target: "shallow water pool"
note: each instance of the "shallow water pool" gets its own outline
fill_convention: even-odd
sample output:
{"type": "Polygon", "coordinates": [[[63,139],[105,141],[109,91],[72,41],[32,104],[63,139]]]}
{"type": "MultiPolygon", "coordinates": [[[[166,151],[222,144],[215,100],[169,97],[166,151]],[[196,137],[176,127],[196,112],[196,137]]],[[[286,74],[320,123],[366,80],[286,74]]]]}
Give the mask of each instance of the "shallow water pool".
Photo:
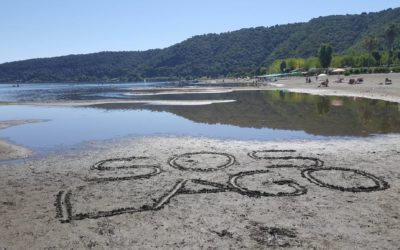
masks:
{"type": "MultiPolygon", "coordinates": [[[[166,95],[130,97],[135,99],[168,100],[235,100],[235,102],[217,103],[206,105],[189,106],[181,105],[157,105],[125,103],[103,104],[84,107],[39,106],[13,105],[0,106],[0,120],[45,119],[50,121],[38,123],[22,125],[0,130],[0,137],[5,138],[14,143],[38,150],[55,150],[93,140],[102,140],[132,136],[199,136],[222,139],[261,140],[314,139],[322,140],[332,138],[364,137],[379,134],[400,133],[400,104],[376,100],[342,97],[326,97],[280,91],[237,91],[239,92],[176,95],[172,94],[166,95]]],[[[129,89],[125,89],[120,93],[126,93],[129,89]]],[[[96,100],[102,99],[97,95],[96,100]]],[[[80,99],[79,95],[74,97],[80,99]]]]}

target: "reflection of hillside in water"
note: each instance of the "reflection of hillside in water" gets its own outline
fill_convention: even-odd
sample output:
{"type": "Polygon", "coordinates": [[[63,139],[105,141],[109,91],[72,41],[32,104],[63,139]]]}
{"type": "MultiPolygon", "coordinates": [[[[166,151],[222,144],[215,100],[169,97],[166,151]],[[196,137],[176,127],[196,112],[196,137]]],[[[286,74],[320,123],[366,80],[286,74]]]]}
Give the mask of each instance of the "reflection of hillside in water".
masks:
{"type": "Polygon", "coordinates": [[[330,136],[364,136],[377,133],[400,133],[400,110],[399,104],[377,100],[342,97],[326,97],[280,91],[247,91],[221,94],[192,95],[169,95],[152,97],[151,99],[175,100],[180,99],[233,99],[237,102],[199,106],[161,106],[130,104],[113,104],[97,105],[97,107],[107,109],[141,109],[170,112],[199,123],[236,125],[241,127],[301,130],[311,134],[330,136]]]}

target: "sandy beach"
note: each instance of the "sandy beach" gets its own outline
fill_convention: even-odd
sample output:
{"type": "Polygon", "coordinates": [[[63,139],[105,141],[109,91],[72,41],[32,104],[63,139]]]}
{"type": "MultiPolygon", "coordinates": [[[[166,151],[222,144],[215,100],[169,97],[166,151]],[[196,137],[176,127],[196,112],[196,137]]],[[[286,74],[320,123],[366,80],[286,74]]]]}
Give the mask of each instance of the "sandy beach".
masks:
{"type": "Polygon", "coordinates": [[[384,136],[375,138],[346,140],[271,142],[217,140],[197,138],[156,138],[128,139],[116,142],[94,142],[89,145],[91,149],[77,154],[52,155],[43,159],[14,164],[1,164],[1,207],[0,214],[2,221],[0,241],[3,248],[18,249],[24,248],[41,249],[71,248],[76,249],[132,248],[137,249],[177,248],[192,249],[262,249],[266,248],[309,249],[396,249],[400,243],[398,236],[400,232],[400,204],[397,199],[400,191],[398,162],[400,158],[399,136],[384,136]]]}
{"type": "Polygon", "coordinates": [[[345,76],[341,75],[344,80],[340,83],[334,82],[339,79],[339,75],[330,75],[327,77],[329,81],[328,87],[319,87],[321,81],[311,77],[312,83],[306,83],[306,77],[293,77],[280,79],[274,82],[258,82],[257,87],[254,88],[255,80],[251,79],[223,79],[203,81],[207,84],[221,84],[230,82],[234,82],[239,84],[248,85],[240,88],[235,88],[236,91],[242,90],[263,89],[281,89],[293,92],[306,93],[317,95],[334,96],[346,96],[359,97],[373,99],[377,99],[394,102],[400,102],[400,73],[390,73],[386,74],[365,74],[345,76]],[[359,84],[348,84],[350,79],[356,79],[359,78],[363,78],[363,83],[359,84]],[[388,85],[384,84],[386,78],[392,79],[392,84],[388,85]]]}
{"type": "MultiPolygon", "coordinates": [[[[257,141],[223,140],[194,137],[147,137],[87,142],[81,149],[49,154],[40,158],[0,163],[0,219],[0,249],[237,249],[397,249],[400,245],[400,170],[397,165],[400,160],[400,135],[391,134],[359,138],[321,140],[257,141]]],[[[333,83],[337,76],[331,76],[329,87],[318,87],[318,83],[305,83],[305,78],[296,78],[275,82],[284,85],[277,87],[269,84],[232,88],[214,87],[200,87],[190,92],[210,92],[277,89],[322,95],[352,96],[386,100],[400,103],[400,74],[363,75],[364,84],[333,83]],[[387,77],[393,80],[393,85],[378,85],[387,77]]],[[[0,161],[30,156],[31,150],[0,141],[0,161]]],[[[104,101],[29,103],[36,105],[86,105],[102,103],[113,103],[112,99],[104,101]]],[[[0,121],[1,128],[38,121],[0,121]]],[[[142,95],[158,95],[157,89],[138,92],[142,95]]],[[[186,92],[184,88],[165,90],[173,93],[186,92]]],[[[206,106],[211,100],[201,104],[206,106]]]]}
{"type": "Polygon", "coordinates": [[[307,93],[311,94],[322,95],[347,96],[360,97],[372,99],[377,99],[394,102],[400,102],[400,73],[391,73],[389,74],[369,74],[345,76],[342,83],[335,83],[339,76],[332,75],[328,77],[329,81],[328,87],[318,87],[320,84],[312,77],[312,83],[306,83],[304,77],[278,81],[277,83],[284,84],[284,87],[293,92],[307,93]],[[363,83],[359,84],[348,84],[349,79],[356,79],[359,78],[363,78],[363,83]],[[392,85],[386,85],[384,83],[386,77],[392,80],[392,85]]]}

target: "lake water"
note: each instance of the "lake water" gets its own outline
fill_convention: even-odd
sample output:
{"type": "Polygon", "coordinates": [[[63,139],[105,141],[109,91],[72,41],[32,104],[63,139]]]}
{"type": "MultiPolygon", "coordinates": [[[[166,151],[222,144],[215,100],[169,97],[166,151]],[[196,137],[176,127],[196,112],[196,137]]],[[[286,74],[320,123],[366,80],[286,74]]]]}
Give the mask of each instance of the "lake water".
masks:
{"type": "Polygon", "coordinates": [[[173,83],[136,83],[114,84],[77,84],[71,83],[61,84],[63,83],[55,84],[36,84],[19,84],[18,89],[15,84],[0,84],[0,101],[38,101],[61,100],[93,100],[107,98],[124,98],[124,94],[131,88],[136,87],[140,87],[147,88],[145,87],[169,86],[173,86],[173,83]]]}
{"type": "Polygon", "coordinates": [[[120,138],[127,136],[155,136],[159,135],[174,136],[199,136],[224,139],[261,140],[314,139],[320,140],[339,137],[363,137],[377,134],[400,133],[400,104],[376,100],[342,97],[326,97],[280,91],[242,91],[225,93],[193,94],[178,94],[147,96],[132,96],[132,87],[162,87],[164,84],[115,84],[111,85],[91,84],[78,85],[64,84],[59,85],[49,84],[30,84],[15,88],[10,85],[0,85],[0,100],[6,101],[25,100],[35,101],[64,100],[95,100],[109,98],[124,100],[136,99],[169,100],[235,100],[235,102],[193,106],[136,104],[128,103],[106,104],[83,107],[36,106],[18,105],[0,106],[0,120],[35,119],[47,119],[47,122],[22,125],[0,130],[0,137],[21,145],[40,151],[56,150],[73,146],[87,141],[120,138]]]}

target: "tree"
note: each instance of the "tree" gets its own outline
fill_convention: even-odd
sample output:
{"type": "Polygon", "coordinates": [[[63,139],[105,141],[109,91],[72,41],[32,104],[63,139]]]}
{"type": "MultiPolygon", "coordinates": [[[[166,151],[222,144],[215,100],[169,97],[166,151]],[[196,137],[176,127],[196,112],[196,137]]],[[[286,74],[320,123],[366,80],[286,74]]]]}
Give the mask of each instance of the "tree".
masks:
{"type": "Polygon", "coordinates": [[[331,46],[327,44],[322,44],[320,47],[318,55],[318,57],[322,67],[324,68],[328,68],[332,60],[332,53],[333,51],[331,46]]]}
{"type": "Polygon", "coordinates": [[[297,68],[297,63],[296,59],[292,58],[289,58],[287,62],[287,67],[289,71],[291,71],[297,68]]]}
{"type": "Polygon", "coordinates": [[[280,65],[280,70],[283,74],[284,73],[287,67],[286,61],[282,61],[280,65]]]}
{"type": "Polygon", "coordinates": [[[366,50],[371,54],[373,50],[375,50],[376,49],[378,44],[378,40],[375,36],[371,35],[367,35],[363,40],[363,45],[366,50]]]}
{"type": "Polygon", "coordinates": [[[386,28],[384,36],[385,37],[386,45],[388,49],[389,52],[393,51],[393,46],[395,39],[398,34],[399,30],[397,26],[395,24],[391,24],[386,28]]]}
{"type": "Polygon", "coordinates": [[[377,51],[373,51],[372,54],[372,55],[374,58],[377,64],[380,65],[381,58],[381,54],[377,51]]]}
{"type": "Polygon", "coordinates": [[[388,60],[388,64],[390,64],[393,53],[393,47],[395,39],[399,32],[399,31],[398,27],[394,24],[392,23],[385,29],[384,36],[389,54],[388,60]]]}
{"type": "MultiPolygon", "coordinates": [[[[375,36],[371,35],[367,35],[363,40],[363,44],[364,48],[368,51],[369,55],[371,56],[372,51],[376,49],[378,44],[378,40],[375,36]]],[[[370,61],[368,58],[368,68],[370,65],[369,63],[370,61]]]]}

